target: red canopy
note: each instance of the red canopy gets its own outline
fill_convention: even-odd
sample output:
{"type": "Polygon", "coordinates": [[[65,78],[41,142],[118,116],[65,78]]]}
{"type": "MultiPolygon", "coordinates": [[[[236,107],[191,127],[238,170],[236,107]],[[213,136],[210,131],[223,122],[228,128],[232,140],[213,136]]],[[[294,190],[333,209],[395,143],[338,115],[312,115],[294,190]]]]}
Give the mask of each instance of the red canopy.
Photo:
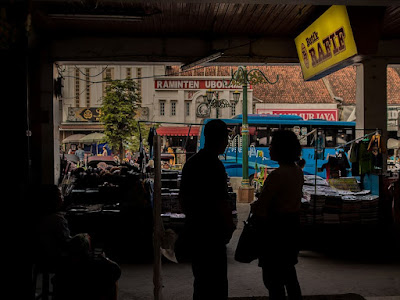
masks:
{"type": "Polygon", "coordinates": [[[199,134],[199,126],[192,126],[190,129],[190,134],[189,131],[189,127],[187,126],[168,126],[164,127],[161,127],[157,128],[157,134],[161,136],[198,136],[199,134]]]}

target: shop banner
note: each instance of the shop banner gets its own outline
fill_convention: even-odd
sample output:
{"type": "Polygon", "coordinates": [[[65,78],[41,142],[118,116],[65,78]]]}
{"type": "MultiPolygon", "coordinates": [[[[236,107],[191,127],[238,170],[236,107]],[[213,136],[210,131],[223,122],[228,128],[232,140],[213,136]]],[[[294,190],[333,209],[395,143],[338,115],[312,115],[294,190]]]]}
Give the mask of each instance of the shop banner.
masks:
{"type": "Polygon", "coordinates": [[[315,80],[331,73],[352,63],[350,58],[357,56],[357,49],[346,7],[342,5],[333,5],[313,23],[305,30],[295,38],[296,47],[302,70],[304,80],[315,80]]]}
{"type": "Polygon", "coordinates": [[[70,107],[69,106],[68,111],[67,121],[72,122],[99,122],[100,120],[100,116],[101,112],[99,107],[93,108],[94,107],[84,108],[76,108],[70,107]]]}
{"type": "Polygon", "coordinates": [[[190,80],[185,79],[185,80],[154,80],[156,90],[173,89],[231,89],[235,89],[242,90],[242,86],[234,85],[229,85],[229,80],[190,80]]]}
{"type": "Polygon", "coordinates": [[[308,109],[286,109],[282,110],[276,109],[257,109],[257,114],[261,114],[284,115],[297,115],[301,117],[305,120],[319,119],[323,119],[329,121],[338,121],[338,113],[337,109],[314,110],[308,109]]]}

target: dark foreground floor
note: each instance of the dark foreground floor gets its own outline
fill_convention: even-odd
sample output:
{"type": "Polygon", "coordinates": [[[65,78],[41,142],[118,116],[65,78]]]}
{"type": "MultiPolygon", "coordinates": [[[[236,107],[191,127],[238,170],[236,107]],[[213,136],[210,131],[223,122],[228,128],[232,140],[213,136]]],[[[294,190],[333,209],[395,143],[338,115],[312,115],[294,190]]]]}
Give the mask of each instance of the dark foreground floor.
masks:
{"type": "MultiPolygon", "coordinates": [[[[299,256],[299,262],[296,267],[299,280],[305,300],[400,300],[400,251],[397,247],[400,240],[390,232],[383,234],[373,228],[363,227],[355,228],[337,227],[333,226],[327,229],[305,230],[304,235],[304,246],[299,256]]],[[[239,219],[238,228],[228,246],[228,261],[229,299],[242,300],[261,300],[268,299],[268,293],[262,282],[261,271],[256,261],[249,264],[244,264],[236,262],[233,257],[237,242],[242,226],[242,222],[248,215],[249,204],[238,204],[239,219]]],[[[153,266],[151,260],[144,262],[119,261],[122,271],[122,275],[119,281],[118,300],[147,300],[154,299],[153,290],[153,266]]],[[[192,288],[193,280],[190,263],[173,263],[164,258],[162,262],[161,279],[163,287],[162,292],[162,300],[192,300],[192,288]]],[[[140,257],[135,257],[135,261],[140,261],[140,257]]]]}
{"type": "MultiPolygon", "coordinates": [[[[361,300],[365,299],[365,298],[359,295],[350,293],[349,294],[331,295],[323,295],[305,296],[304,295],[303,300],[361,300]]],[[[237,300],[266,300],[269,298],[266,296],[262,297],[232,297],[228,299],[237,300]]]]}

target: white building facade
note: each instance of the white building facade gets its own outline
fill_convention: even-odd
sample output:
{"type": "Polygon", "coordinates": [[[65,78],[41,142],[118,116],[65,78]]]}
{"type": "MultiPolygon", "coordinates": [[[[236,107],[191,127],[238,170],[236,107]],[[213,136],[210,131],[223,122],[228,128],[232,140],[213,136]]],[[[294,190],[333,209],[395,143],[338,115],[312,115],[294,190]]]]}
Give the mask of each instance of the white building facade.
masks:
{"type": "MultiPolygon", "coordinates": [[[[228,86],[230,77],[204,76],[197,77],[189,76],[165,76],[166,67],[159,65],[64,65],[58,67],[59,74],[63,79],[60,116],[61,123],[60,125],[61,139],[75,133],[101,131],[102,127],[99,121],[100,109],[107,84],[107,78],[114,80],[124,80],[130,78],[137,82],[142,99],[141,109],[138,115],[139,120],[147,121],[156,123],[163,122],[162,126],[184,126],[184,124],[201,124],[204,118],[229,118],[242,113],[243,94],[241,86],[228,86]],[[209,108],[205,105],[203,96],[210,88],[214,93],[214,97],[227,100],[231,105],[225,108],[209,108]],[[239,103],[233,102],[233,94],[236,90],[241,93],[239,103]]],[[[248,111],[252,112],[252,89],[248,89],[247,99],[248,103],[248,111]]]]}

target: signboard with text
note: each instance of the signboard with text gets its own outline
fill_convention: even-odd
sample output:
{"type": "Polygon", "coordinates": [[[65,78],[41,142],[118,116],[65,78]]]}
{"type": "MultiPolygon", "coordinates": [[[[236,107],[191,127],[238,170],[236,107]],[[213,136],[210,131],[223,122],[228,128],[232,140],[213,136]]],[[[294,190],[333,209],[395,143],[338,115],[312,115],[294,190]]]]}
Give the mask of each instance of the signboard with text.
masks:
{"type": "Polygon", "coordinates": [[[84,108],[78,108],[70,107],[69,106],[68,111],[67,121],[72,122],[99,122],[100,120],[100,109],[99,107],[93,108],[94,107],[84,108]]]}
{"type": "Polygon", "coordinates": [[[259,114],[285,115],[297,115],[301,117],[305,120],[319,119],[323,119],[329,121],[338,121],[338,113],[337,109],[314,110],[310,109],[264,109],[260,108],[262,109],[257,109],[256,113],[259,114]]]}
{"type": "Polygon", "coordinates": [[[179,79],[173,80],[175,79],[170,79],[166,80],[154,80],[155,88],[156,90],[175,89],[242,89],[242,86],[233,85],[229,85],[229,80],[199,80],[185,79],[183,80],[179,79]]]}
{"type": "MultiPolygon", "coordinates": [[[[68,110],[67,122],[100,122],[101,111],[101,107],[91,107],[81,108],[69,107],[68,110]]],[[[139,107],[135,112],[135,116],[134,114],[135,119],[140,120],[148,120],[149,116],[149,108],[147,107],[139,107]]]]}
{"type": "Polygon", "coordinates": [[[357,49],[346,7],[342,5],[333,5],[304,31],[295,38],[295,42],[304,80],[316,80],[349,64],[349,59],[357,55],[357,49]]]}

